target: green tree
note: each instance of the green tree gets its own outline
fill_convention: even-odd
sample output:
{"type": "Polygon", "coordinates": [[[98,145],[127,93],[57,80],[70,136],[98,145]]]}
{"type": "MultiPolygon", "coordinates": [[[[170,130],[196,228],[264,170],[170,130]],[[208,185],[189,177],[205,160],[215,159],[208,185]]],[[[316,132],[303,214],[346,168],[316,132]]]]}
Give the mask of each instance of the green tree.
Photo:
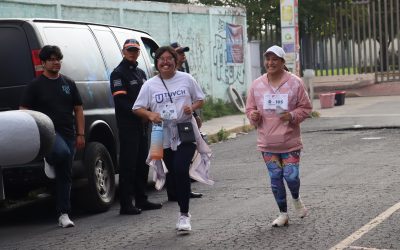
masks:
{"type": "Polygon", "coordinates": [[[148,0],[151,1],[157,2],[172,3],[177,3],[184,4],[188,4],[190,3],[189,0],[155,0],[157,1],[153,0],[148,0]]]}

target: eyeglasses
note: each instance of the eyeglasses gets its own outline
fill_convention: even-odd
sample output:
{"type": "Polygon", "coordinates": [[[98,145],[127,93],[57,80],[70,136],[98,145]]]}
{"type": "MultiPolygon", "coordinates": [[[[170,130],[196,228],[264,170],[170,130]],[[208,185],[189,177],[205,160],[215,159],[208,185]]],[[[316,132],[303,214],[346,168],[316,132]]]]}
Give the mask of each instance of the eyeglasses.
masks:
{"type": "Polygon", "coordinates": [[[140,49],[139,49],[135,47],[131,47],[131,48],[124,49],[127,51],[132,53],[136,53],[140,52],[140,49]]]}
{"type": "Polygon", "coordinates": [[[46,61],[54,63],[57,62],[62,62],[62,59],[54,58],[50,58],[46,60],[46,61]]]}
{"type": "Polygon", "coordinates": [[[173,62],[174,60],[174,58],[173,57],[161,58],[161,57],[156,60],[159,62],[173,62]]]}

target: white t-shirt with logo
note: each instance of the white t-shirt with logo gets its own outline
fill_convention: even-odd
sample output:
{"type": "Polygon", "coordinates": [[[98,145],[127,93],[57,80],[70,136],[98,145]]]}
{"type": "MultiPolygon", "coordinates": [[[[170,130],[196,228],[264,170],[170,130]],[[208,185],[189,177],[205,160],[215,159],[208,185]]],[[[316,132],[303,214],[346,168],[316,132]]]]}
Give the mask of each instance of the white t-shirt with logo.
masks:
{"type": "MultiPolygon", "coordinates": [[[[163,79],[168,90],[165,87],[158,75],[153,77],[145,82],[141,89],[132,109],[135,110],[141,108],[149,109],[153,112],[161,113],[165,112],[166,106],[173,105],[176,111],[176,120],[173,121],[177,123],[190,121],[192,117],[192,114],[185,114],[183,108],[184,106],[188,106],[197,101],[205,99],[205,95],[195,79],[188,73],[177,71],[173,77],[169,79],[163,79]],[[172,104],[168,95],[168,91],[172,100],[172,104]]],[[[164,134],[164,148],[169,144],[166,140],[169,140],[168,135],[164,134]]]]}
{"type": "Polygon", "coordinates": [[[183,110],[183,105],[192,105],[193,102],[200,100],[204,100],[205,96],[199,85],[191,75],[184,72],[177,71],[173,78],[167,79],[163,79],[168,90],[164,86],[159,76],[155,76],[145,82],[141,89],[136,101],[133,106],[133,110],[141,108],[149,109],[153,112],[161,113],[161,112],[165,106],[171,104],[171,101],[168,95],[168,91],[174,104],[175,104],[177,115],[177,122],[183,122],[191,119],[191,115],[185,114],[183,110]]]}

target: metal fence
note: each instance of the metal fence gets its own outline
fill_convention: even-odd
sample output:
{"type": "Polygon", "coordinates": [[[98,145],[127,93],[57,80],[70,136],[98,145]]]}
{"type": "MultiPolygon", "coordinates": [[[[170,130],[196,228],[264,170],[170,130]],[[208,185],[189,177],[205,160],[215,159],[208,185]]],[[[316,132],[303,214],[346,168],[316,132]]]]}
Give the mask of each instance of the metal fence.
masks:
{"type": "MultiPolygon", "coordinates": [[[[314,69],[317,76],[338,75],[346,75],[374,73],[376,82],[400,81],[400,0],[354,0],[352,1],[333,1],[325,22],[320,29],[314,31],[309,34],[300,33],[300,58],[302,70],[309,68],[314,69]]],[[[265,35],[262,40],[260,46],[260,50],[264,51],[273,44],[280,44],[280,30],[279,25],[265,26],[265,35]]]]}
{"type": "Polygon", "coordinates": [[[341,2],[333,4],[326,23],[322,29],[309,36],[301,36],[301,61],[304,68],[312,68],[316,70],[316,74],[320,76],[329,75],[337,75],[375,73],[376,82],[383,82],[400,80],[400,72],[399,68],[400,62],[400,11],[399,0],[362,0],[364,1],[341,2]]]}

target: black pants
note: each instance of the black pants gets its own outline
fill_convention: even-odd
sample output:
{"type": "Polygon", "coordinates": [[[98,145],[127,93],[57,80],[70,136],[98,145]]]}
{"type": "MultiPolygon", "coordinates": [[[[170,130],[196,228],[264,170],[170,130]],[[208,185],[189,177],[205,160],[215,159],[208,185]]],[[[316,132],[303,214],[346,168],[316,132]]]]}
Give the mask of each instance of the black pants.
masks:
{"type": "Polygon", "coordinates": [[[188,213],[189,209],[190,189],[190,181],[189,170],[190,166],[196,147],[196,145],[192,143],[181,143],[178,147],[176,151],[173,151],[169,148],[164,150],[164,155],[163,159],[169,172],[167,175],[167,190],[175,190],[176,197],[180,208],[180,213],[188,213]]]}
{"type": "Polygon", "coordinates": [[[119,126],[119,133],[120,147],[119,164],[120,168],[119,179],[120,203],[121,207],[131,206],[132,204],[133,196],[137,204],[138,203],[147,200],[147,196],[145,195],[145,191],[148,177],[149,169],[145,162],[148,154],[148,145],[147,130],[146,132],[141,123],[136,126],[119,126]]]}

